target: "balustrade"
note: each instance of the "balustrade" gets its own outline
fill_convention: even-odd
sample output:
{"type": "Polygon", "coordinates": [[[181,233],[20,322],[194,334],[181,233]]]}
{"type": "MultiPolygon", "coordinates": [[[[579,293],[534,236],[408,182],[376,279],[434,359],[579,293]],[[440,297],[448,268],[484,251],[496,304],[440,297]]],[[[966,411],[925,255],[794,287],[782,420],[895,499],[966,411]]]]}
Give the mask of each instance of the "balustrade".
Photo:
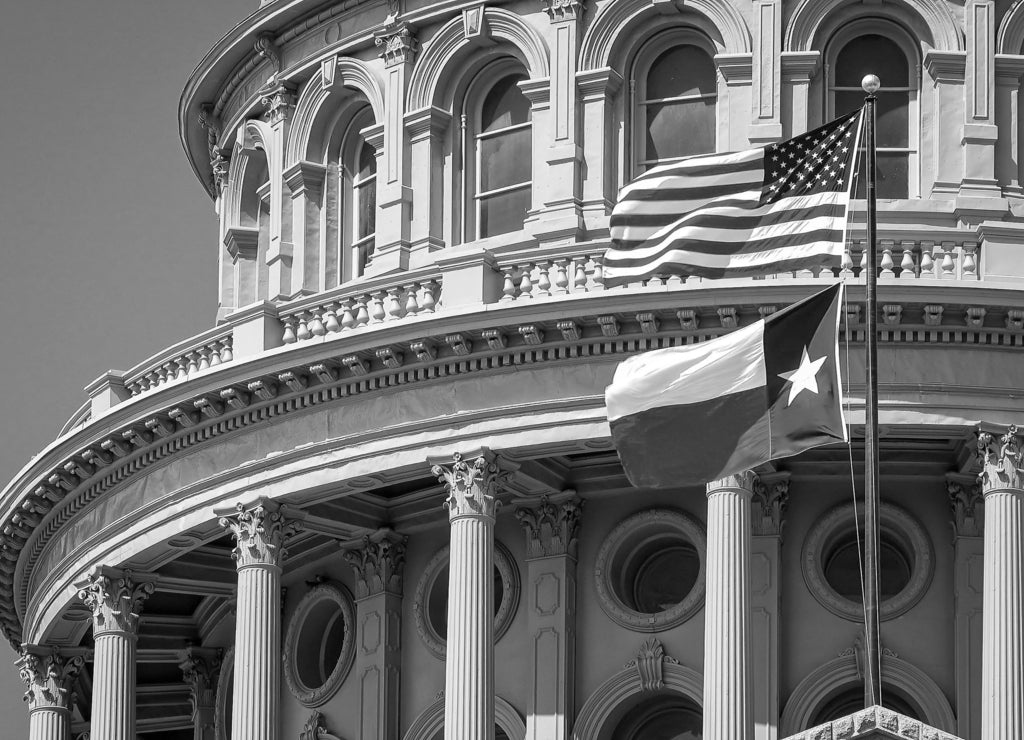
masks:
{"type": "MultiPolygon", "coordinates": [[[[196,345],[184,351],[175,352],[177,346],[155,360],[151,360],[126,375],[124,386],[132,397],[165,385],[169,383],[183,380],[196,373],[233,360],[233,338],[230,333],[211,339],[200,337],[196,345]]],[[[223,329],[218,330],[223,333],[223,329]]]]}

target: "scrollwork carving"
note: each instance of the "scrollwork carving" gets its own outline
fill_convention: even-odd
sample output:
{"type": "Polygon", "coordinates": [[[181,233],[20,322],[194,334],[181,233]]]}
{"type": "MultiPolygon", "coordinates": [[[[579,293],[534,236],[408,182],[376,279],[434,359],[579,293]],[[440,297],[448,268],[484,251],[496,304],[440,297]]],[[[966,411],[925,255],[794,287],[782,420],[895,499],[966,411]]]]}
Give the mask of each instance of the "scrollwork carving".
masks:
{"type": "Polygon", "coordinates": [[[190,688],[190,700],[194,714],[204,709],[212,710],[215,705],[217,685],[222,661],[222,651],[190,647],[181,652],[179,666],[183,673],[184,682],[190,688]]]}
{"type": "Polygon", "coordinates": [[[286,518],[279,505],[266,500],[262,500],[255,505],[248,507],[240,503],[236,507],[236,514],[221,517],[219,521],[221,527],[229,530],[237,543],[231,554],[239,568],[255,565],[279,565],[287,551],[283,546],[286,540],[300,530],[301,524],[293,519],[286,518]]]}
{"type": "Polygon", "coordinates": [[[410,27],[403,25],[396,29],[390,29],[375,36],[375,44],[379,50],[379,56],[384,60],[386,68],[397,64],[412,63],[419,48],[419,43],[410,27]]]}
{"type": "Polygon", "coordinates": [[[664,664],[667,663],[675,665],[679,664],[677,660],[667,655],[661,642],[655,638],[650,638],[641,645],[636,658],[626,663],[625,668],[636,668],[639,678],[641,691],[645,692],[661,690],[664,686],[664,664]]]}
{"type": "Polygon", "coordinates": [[[84,658],[79,655],[65,658],[56,648],[47,654],[39,654],[30,650],[28,646],[24,646],[20,657],[15,663],[19,670],[19,674],[27,688],[23,699],[28,702],[30,710],[44,707],[59,708],[69,710],[73,708],[75,697],[72,687],[84,664],[84,658]]]}
{"type": "Polygon", "coordinates": [[[449,494],[444,505],[449,508],[451,519],[466,516],[494,517],[499,503],[496,498],[499,488],[505,485],[512,475],[512,471],[503,471],[497,463],[493,452],[485,451],[471,463],[464,460],[461,453],[454,453],[452,465],[448,466],[436,464],[431,467],[432,472],[445,487],[449,494]]]}
{"type": "Polygon", "coordinates": [[[356,579],[356,598],[362,598],[387,591],[398,595],[402,595],[406,543],[408,539],[389,530],[381,530],[378,534],[364,536],[359,546],[345,547],[344,559],[354,568],[356,579]]]}
{"type": "Polygon", "coordinates": [[[549,16],[552,22],[560,20],[573,20],[581,18],[585,9],[585,0],[542,0],[541,4],[543,9],[549,16]]]}
{"type": "Polygon", "coordinates": [[[752,530],[754,535],[781,535],[784,523],[784,512],[788,505],[789,480],[769,481],[760,481],[755,482],[752,498],[752,530]]]}
{"type": "Polygon", "coordinates": [[[965,486],[955,481],[947,481],[947,491],[951,510],[954,535],[958,537],[978,537],[982,535],[982,525],[981,516],[983,504],[983,499],[980,485],[965,486]]]}
{"type": "Polygon", "coordinates": [[[86,579],[78,584],[79,589],[78,596],[92,611],[94,635],[119,631],[133,634],[137,631],[138,623],[144,601],[155,591],[155,584],[152,576],[134,573],[130,570],[119,570],[111,568],[98,567],[92,571],[86,579]]]}
{"type": "Polygon", "coordinates": [[[982,467],[979,479],[982,483],[983,493],[1011,488],[1017,489],[1024,488],[1024,469],[1021,464],[1024,459],[1017,427],[1011,425],[1006,434],[1002,435],[997,442],[991,433],[978,431],[978,454],[982,467]]]}
{"type": "Polygon", "coordinates": [[[567,554],[575,558],[577,553],[579,526],[584,501],[574,496],[568,500],[558,504],[550,502],[546,497],[542,498],[541,503],[534,507],[518,506],[515,511],[515,515],[522,525],[526,535],[528,557],[542,557],[567,554]]]}

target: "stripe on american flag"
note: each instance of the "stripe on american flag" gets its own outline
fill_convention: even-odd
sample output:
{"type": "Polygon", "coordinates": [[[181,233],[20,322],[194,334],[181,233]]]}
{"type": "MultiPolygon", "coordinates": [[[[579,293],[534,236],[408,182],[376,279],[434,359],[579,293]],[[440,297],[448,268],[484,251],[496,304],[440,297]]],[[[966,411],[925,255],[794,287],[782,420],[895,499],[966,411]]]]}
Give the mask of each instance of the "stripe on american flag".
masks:
{"type": "Polygon", "coordinates": [[[609,287],[661,275],[691,275],[713,277],[774,272],[838,263],[842,256],[850,185],[860,121],[859,111],[796,138],[762,148],[733,153],[702,155],[654,168],[622,189],[610,221],[612,244],[604,259],[605,284],[609,287]]]}

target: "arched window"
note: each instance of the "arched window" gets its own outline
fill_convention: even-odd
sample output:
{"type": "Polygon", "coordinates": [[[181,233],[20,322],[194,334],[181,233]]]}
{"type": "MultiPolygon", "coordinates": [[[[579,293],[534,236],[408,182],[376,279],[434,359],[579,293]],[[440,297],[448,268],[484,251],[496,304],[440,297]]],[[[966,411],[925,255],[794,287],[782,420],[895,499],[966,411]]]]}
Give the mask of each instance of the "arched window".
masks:
{"type": "MultiPolygon", "coordinates": [[[[916,56],[912,42],[900,28],[891,23],[872,22],[850,26],[835,37],[830,45],[829,80],[829,119],[840,116],[862,107],[865,94],[861,86],[863,76],[876,73],[883,85],[878,93],[876,138],[877,152],[877,195],[881,198],[906,198],[917,195],[918,187],[917,161],[917,103],[918,93],[916,56]]],[[[863,193],[863,176],[857,184],[863,193]]]]}
{"type": "Polygon", "coordinates": [[[510,70],[507,65],[499,64],[484,70],[474,81],[467,96],[466,117],[468,151],[466,155],[466,186],[471,196],[467,204],[465,239],[470,241],[520,230],[532,203],[532,112],[530,103],[519,87],[519,83],[527,79],[525,73],[510,70]]]}
{"type": "Polygon", "coordinates": [[[632,173],[634,177],[652,166],[692,155],[713,152],[716,148],[716,125],[717,79],[710,43],[695,33],[680,34],[674,33],[657,37],[640,50],[633,66],[631,84],[633,91],[632,122],[632,173]]]}
{"type": "MultiPolygon", "coordinates": [[[[816,710],[808,728],[836,720],[851,715],[865,708],[863,687],[859,682],[826,699],[816,710]]],[[[914,703],[901,692],[890,685],[882,685],[882,694],[885,707],[916,720],[920,721],[924,719],[922,712],[914,703]]]]}
{"type": "Polygon", "coordinates": [[[335,252],[328,260],[328,264],[334,263],[338,283],[361,276],[372,260],[375,244],[376,218],[376,182],[377,160],[375,147],[368,139],[374,121],[371,108],[366,104],[354,112],[344,110],[344,121],[335,127],[328,165],[328,212],[334,211],[338,214],[332,219],[329,215],[328,230],[335,252]]]}
{"type": "Polygon", "coordinates": [[[611,740],[702,740],[702,709],[685,697],[674,694],[652,696],[639,702],[627,711],[615,728],[611,735],[611,740]]]}

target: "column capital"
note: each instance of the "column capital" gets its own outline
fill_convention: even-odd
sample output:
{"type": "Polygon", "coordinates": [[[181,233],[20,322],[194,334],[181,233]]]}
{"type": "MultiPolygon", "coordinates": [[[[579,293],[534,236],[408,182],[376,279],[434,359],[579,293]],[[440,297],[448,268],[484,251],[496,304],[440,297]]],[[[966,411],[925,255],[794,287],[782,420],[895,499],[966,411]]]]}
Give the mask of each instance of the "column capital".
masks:
{"type": "Polygon", "coordinates": [[[542,9],[546,12],[553,23],[568,20],[575,21],[581,19],[585,9],[586,0],[541,0],[542,9]]]}
{"type": "Polygon", "coordinates": [[[979,478],[981,482],[983,495],[1000,490],[1024,488],[1024,476],[1022,442],[1016,426],[1011,425],[1005,434],[997,438],[992,432],[978,431],[978,455],[982,468],[979,478]]]}
{"type": "Polygon", "coordinates": [[[119,632],[135,636],[143,603],[154,592],[156,576],[148,573],[141,573],[98,565],[88,576],[77,584],[79,598],[89,607],[93,614],[93,637],[108,633],[119,632]]]}
{"type": "Polygon", "coordinates": [[[706,494],[710,496],[714,492],[724,489],[739,490],[743,490],[752,495],[759,477],[751,470],[745,470],[713,481],[709,481],[706,485],[706,494]]]}
{"type": "Polygon", "coordinates": [[[961,475],[946,475],[946,481],[947,493],[951,512],[954,537],[981,537],[983,532],[983,498],[981,485],[976,481],[961,475]]]}
{"type": "Polygon", "coordinates": [[[218,192],[222,191],[226,185],[228,181],[230,158],[230,153],[215,148],[212,152],[210,162],[213,178],[218,192]]]}
{"type": "Polygon", "coordinates": [[[279,566],[287,552],[284,546],[285,541],[301,529],[301,513],[288,510],[275,502],[262,498],[249,504],[237,503],[233,513],[221,512],[220,526],[230,531],[237,544],[232,552],[238,569],[256,565],[279,566]]]}
{"type": "Polygon", "coordinates": [[[183,673],[183,680],[189,688],[193,714],[195,715],[204,709],[211,709],[215,706],[216,690],[223,657],[222,650],[190,646],[179,652],[179,666],[183,673]]]}
{"type": "Polygon", "coordinates": [[[462,517],[479,517],[493,519],[499,503],[496,498],[499,488],[505,485],[513,474],[513,470],[504,470],[498,465],[496,456],[489,450],[483,449],[472,463],[466,461],[461,453],[455,452],[450,465],[433,464],[431,471],[445,487],[449,495],[445,501],[452,520],[462,517]]]}
{"type": "Polygon", "coordinates": [[[526,535],[527,558],[535,558],[562,555],[576,557],[581,516],[584,502],[571,490],[568,496],[554,501],[545,496],[535,505],[523,503],[516,506],[515,515],[523,527],[526,535]]]}
{"type": "Polygon", "coordinates": [[[70,711],[73,707],[75,696],[72,687],[85,662],[84,656],[80,654],[64,656],[59,650],[26,644],[22,646],[21,657],[14,662],[27,688],[24,698],[28,702],[30,711],[40,708],[62,709],[70,711]]]}
{"type": "Polygon", "coordinates": [[[411,64],[414,60],[416,54],[419,50],[419,43],[411,27],[404,23],[395,28],[388,28],[375,34],[374,44],[380,49],[378,53],[385,63],[385,68],[401,64],[411,64]]]}
{"type": "Polygon", "coordinates": [[[752,494],[752,530],[754,535],[761,536],[781,536],[784,523],[784,512],[788,505],[789,473],[784,473],[755,477],[752,494]]]}
{"type": "Polygon", "coordinates": [[[266,120],[272,125],[276,125],[290,118],[296,104],[296,92],[293,86],[283,83],[275,82],[263,88],[260,92],[261,103],[267,111],[265,115],[266,120]]]}
{"type": "Polygon", "coordinates": [[[402,595],[406,545],[408,538],[389,529],[381,529],[371,535],[367,535],[357,542],[342,544],[345,559],[353,568],[356,579],[356,597],[360,599],[382,593],[402,595]]]}

